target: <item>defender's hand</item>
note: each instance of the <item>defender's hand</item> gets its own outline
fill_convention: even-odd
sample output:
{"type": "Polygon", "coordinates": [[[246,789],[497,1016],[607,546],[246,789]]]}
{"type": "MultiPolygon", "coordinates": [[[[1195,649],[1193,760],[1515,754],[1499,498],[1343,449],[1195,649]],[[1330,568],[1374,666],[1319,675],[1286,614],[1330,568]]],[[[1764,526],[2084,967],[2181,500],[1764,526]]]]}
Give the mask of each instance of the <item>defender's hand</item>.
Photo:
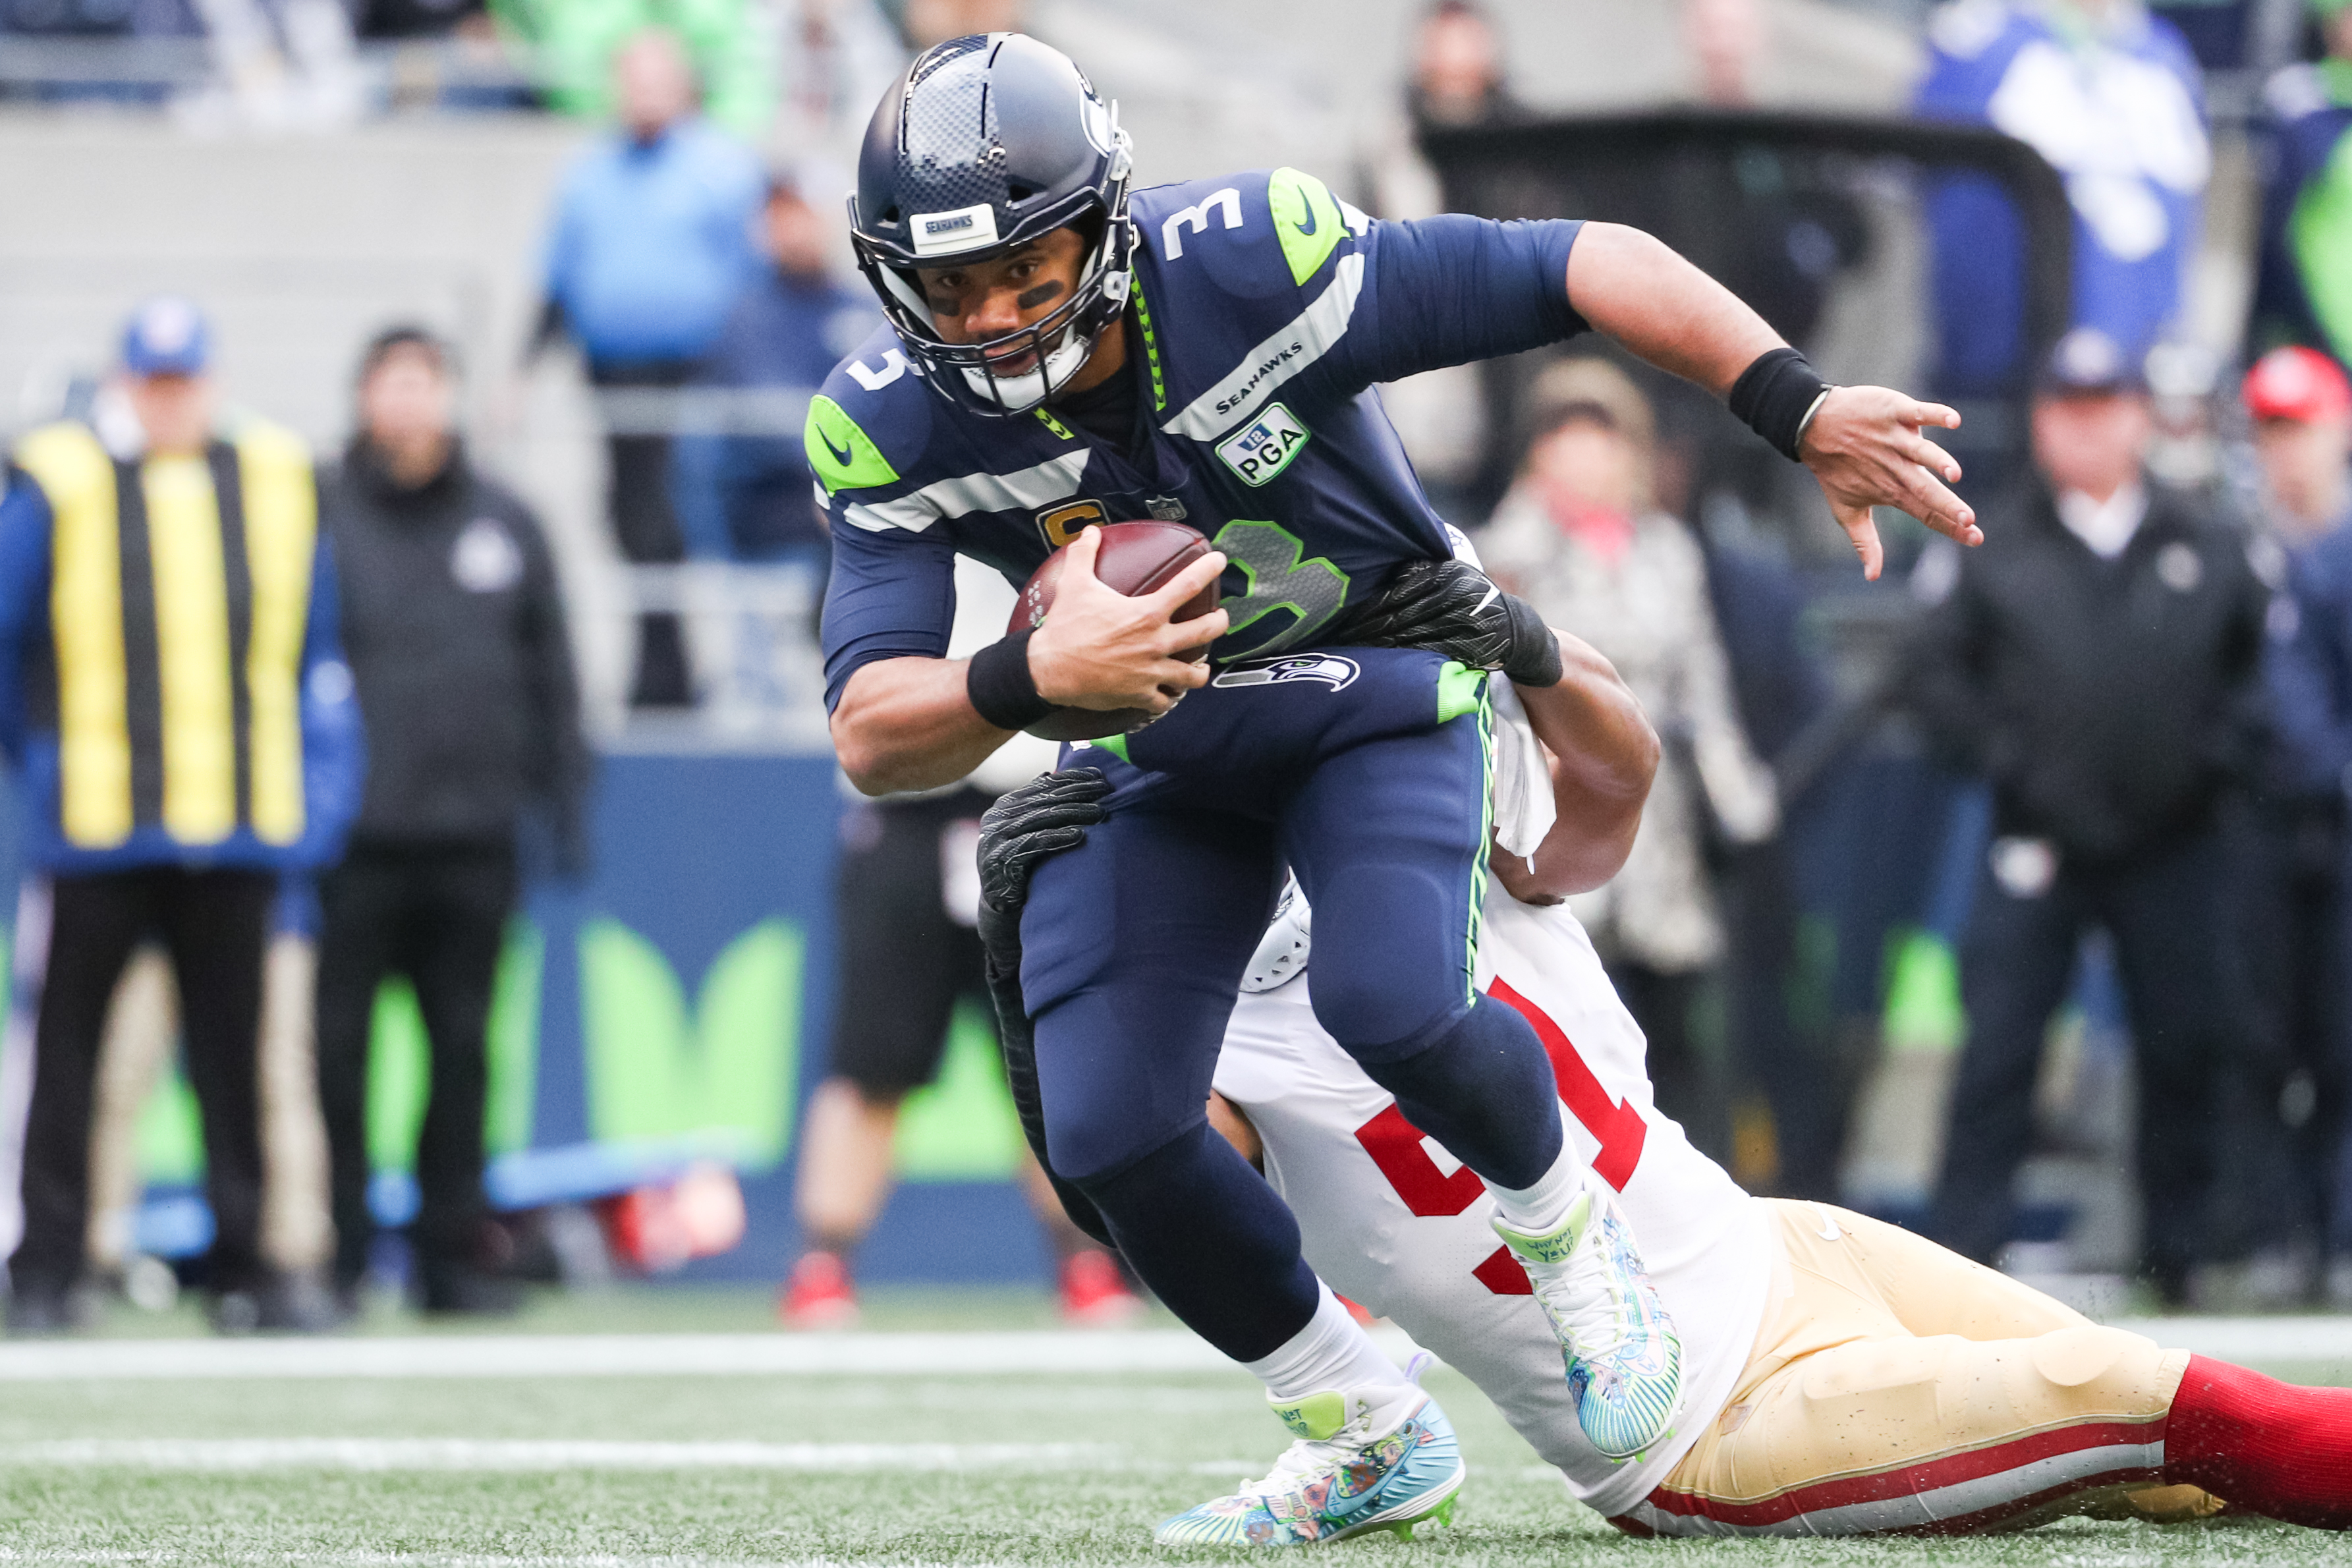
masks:
{"type": "Polygon", "coordinates": [[[1112,787],[1101,770],[1088,767],[1068,769],[1044,774],[1002,795],[983,815],[978,857],[982,899],[992,908],[1010,914],[1024,905],[1031,874],[1041,860],[1083,844],[1088,827],[1102,821],[1107,814],[1100,803],[1112,787]]]}
{"type": "Polygon", "coordinates": [[[1030,670],[1040,696],[1058,705],[1104,710],[1139,707],[1156,715],[1167,711],[1182,694],[1205,683],[1211,675],[1206,663],[1184,661],[1172,656],[1213,642],[1228,629],[1229,616],[1221,607],[1202,617],[1175,623],[1171,617],[1185,603],[1217,579],[1228,563],[1225,554],[1212,551],[1152,594],[1129,598],[1101,584],[1094,570],[1101,542],[1098,530],[1089,528],[1071,543],[1049,612],[1028,643],[1030,670]]]}
{"type": "Polygon", "coordinates": [[[1962,477],[1958,462],[1921,433],[1924,426],[1958,428],[1961,416],[1950,407],[1918,401],[1885,387],[1847,386],[1831,390],[1803,437],[1801,458],[1819,481],[1835,519],[1853,543],[1868,580],[1879,577],[1885,552],[1870,509],[1882,505],[1898,508],[1962,545],[1982,543],[1974,511],[1946,486],[1962,477]]]}
{"type": "Polygon", "coordinates": [[[1420,648],[1438,652],[1471,667],[1500,671],[1522,687],[1547,688],[1559,682],[1564,667],[1558,639],[1530,605],[1505,593],[1468,561],[1413,561],[1397,569],[1366,607],[1340,631],[1345,641],[1360,646],[1420,648]]]}

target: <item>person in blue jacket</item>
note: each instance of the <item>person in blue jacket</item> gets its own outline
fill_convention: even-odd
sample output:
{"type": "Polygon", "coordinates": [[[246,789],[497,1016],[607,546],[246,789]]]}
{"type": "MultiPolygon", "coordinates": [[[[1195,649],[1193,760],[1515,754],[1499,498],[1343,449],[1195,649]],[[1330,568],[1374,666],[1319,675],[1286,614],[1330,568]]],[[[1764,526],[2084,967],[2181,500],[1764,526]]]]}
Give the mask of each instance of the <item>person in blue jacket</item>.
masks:
{"type": "Polygon", "coordinates": [[[834,276],[824,222],[791,179],[771,179],[761,217],[765,264],[744,284],[695,384],[736,395],[723,408],[726,433],[681,439],[677,455],[681,514],[697,546],[744,562],[808,561],[822,568],[829,554],[821,510],[811,502],[812,476],[800,436],[807,402],[840,359],[866,337],[878,321],[870,294],[834,276]]]}
{"type": "MultiPolygon", "coordinates": [[[[2179,311],[2188,261],[2196,253],[2202,193],[2211,168],[2199,66],[2177,29],[2136,0],[1955,0],[1935,14],[1928,31],[1931,61],[1913,102],[1920,117],[1989,124],[2035,147],[2064,178],[2074,217],[2073,327],[2095,327],[2137,360],[2169,332],[2179,311]]],[[[1939,391],[1948,396],[1983,396],[2020,387],[2038,367],[2025,363],[2023,237],[2017,212],[1990,179],[1957,175],[1937,183],[1928,202],[1939,391]]]]}
{"type": "Polygon", "coordinates": [[[813,402],[806,441],[835,541],[824,631],[832,737],[849,779],[868,795],[939,786],[1062,710],[1140,710],[1156,720],[1084,752],[1113,782],[1107,821],[1039,872],[1020,921],[1047,1171],[1090,1198],[1139,1275],[1187,1324],[1259,1376],[1298,1442],[1264,1481],[1166,1521],[1161,1542],[1301,1544],[1443,1515],[1463,1475],[1444,1416],[1382,1356],[1300,1258],[1297,1226],[1270,1187],[1208,1127],[1202,1106],[1224,1024],[1288,865],[1344,961],[1317,994],[1318,1017],[1421,1128],[1496,1194],[1500,1237],[1554,1322],[1580,1421],[1604,1451],[1629,1456],[1659,1440],[1680,1398],[1679,1350],[1612,1195],[1563,1122],[1543,1041],[1523,1013],[1474,984],[1490,821],[1491,669],[1539,688],[1560,679],[1560,650],[1540,618],[1458,559],[1372,389],[1376,383],[1599,331],[1715,391],[1787,457],[1810,464],[1871,573],[1883,559],[1869,506],[1897,503],[1972,542],[1974,516],[1940,483],[1958,469],[1920,430],[1958,416],[1883,388],[1831,388],[1738,300],[1648,236],[1607,224],[1371,221],[1300,170],[1255,171],[1129,193],[1133,153],[1111,110],[1068,58],[1017,33],[953,38],[923,54],[878,107],[862,154],[852,237],[890,324],[858,347],[813,402]],[[958,553],[1021,581],[1063,544],[1070,547],[1051,613],[965,660],[946,658],[958,553]],[[1094,578],[1102,522],[1186,521],[1215,546],[1156,593],[1128,599],[1094,578]],[[1222,579],[1221,606],[1180,625],[1174,612],[1222,579]],[[1446,630],[1402,629],[1425,600],[1446,630]]]}
{"type": "Polygon", "coordinates": [[[2252,1153],[2272,1163],[2261,1238],[2281,1247],[2283,1296],[2296,1304],[2325,1289],[2339,1305],[2352,1300],[2352,1144],[2347,1144],[2347,1103],[2352,1103],[2352,951],[2347,916],[2347,795],[2352,793],[2352,384],[2334,361],[2314,349],[2294,344],[2270,351],[2248,373],[2242,388],[2263,474],[2263,522],[2284,555],[2284,589],[2272,600],[2264,668],[2273,739],[2250,823],[2245,868],[2250,889],[2242,941],[2265,1051],[2248,1066],[2270,1136],[2252,1153]],[[2269,1117],[2298,1073],[2309,1089],[2306,1112],[2284,1127],[2269,1117]]]}
{"type": "MultiPolygon", "coordinates": [[[[687,385],[718,342],[734,300],[756,267],[750,229],[762,191],[759,165],[749,147],[699,114],[694,66],[674,33],[647,27],[619,47],[613,61],[619,127],[581,154],[566,174],[547,239],[543,303],[531,353],[566,332],[577,342],[597,389],[635,396],[608,436],[610,518],[623,558],[635,565],[681,561],[686,547],[671,494],[672,444],[660,403],[644,408],[643,400],[687,385]]],[[[630,701],[635,707],[682,707],[693,701],[692,675],[681,622],[673,612],[642,614],[630,701]]]]}
{"type": "Polygon", "coordinates": [[[262,1171],[257,1058],[265,944],[280,875],[332,863],[357,807],[362,759],[352,675],[340,652],[331,555],[317,530],[317,492],[309,454],[292,433],[256,419],[215,429],[205,321],[186,300],[163,298],[142,306],[124,331],[121,376],[103,395],[95,425],[66,420],[32,431],[16,447],[0,507],[0,744],[15,771],[26,881],[17,922],[19,991],[8,1048],[32,1048],[30,1105],[0,1136],[22,1163],[21,1235],[10,1261],[9,1331],[60,1331],[80,1319],[92,1093],[100,1036],[117,979],[139,942],[160,937],[177,972],[187,1071],[201,1110],[214,1236],[206,1275],[222,1328],[316,1329],[331,1321],[322,1292],[272,1269],[260,1252],[262,1171]]]}

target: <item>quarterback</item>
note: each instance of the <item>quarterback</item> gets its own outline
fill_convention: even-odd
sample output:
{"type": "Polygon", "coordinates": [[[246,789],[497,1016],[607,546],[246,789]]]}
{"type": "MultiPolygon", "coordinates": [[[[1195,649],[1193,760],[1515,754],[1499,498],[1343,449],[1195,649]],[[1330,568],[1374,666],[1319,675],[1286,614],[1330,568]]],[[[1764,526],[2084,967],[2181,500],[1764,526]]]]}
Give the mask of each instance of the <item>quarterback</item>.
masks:
{"type": "Polygon", "coordinates": [[[824,629],[832,737],[847,776],[870,794],[944,784],[1057,710],[1140,710],[1153,720],[1092,750],[1111,787],[1107,816],[1084,845],[1040,868],[1022,917],[1021,1009],[1034,1024],[1035,1101],[1052,1170],[1089,1201],[1139,1276],[1191,1328],[1260,1376],[1286,1422],[1358,1456],[1347,1470],[1383,1500],[1349,1529],[1433,1512],[1461,1479],[1451,1432],[1314,1279],[1289,1210],[1207,1122],[1202,1107],[1237,988],[1287,868],[1322,910],[1328,943],[1310,1002],[1319,1026],[1492,1196],[1496,1230],[1545,1310],[1586,1436],[1619,1458],[1653,1450],[1682,1394],[1680,1343],[1564,1125],[1539,1027],[1474,973],[1487,858],[1497,670],[1531,693],[1560,679],[1563,655],[1541,620],[1476,576],[1433,574],[1452,554],[1373,387],[1418,371],[1544,346],[1590,330],[1710,388],[1785,455],[1808,466],[1874,572],[1871,504],[1898,504],[1963,542],[1980,536],[1945,484],[1958,469],[1920,430],[1958,416],[1884,388],[1831,388],[1738,300],[1647,236],[1597,223],[1370,222],[1307,174],[1284,168],[1136,191],[1117,115],[1066,57],[1016,33],[953,39],[922,54],[878,107],[861,155],[852,238],[887,322],[831,375],[807,422],[807,451],[835,545],[824,629]],[[1059,591],[1043,622],[959,661],[945,658],[957,553],[1020,581],[1066,543],[1059,591]],[[1129,598],[1095,580],[1098,522],[1186,520],[1216,547],[1159,590],[1129,598]],[[1177,625],[1174,611],[1219,582],[1219,608],[1177,625]],[[1630,1309],[1596,1317],[1576,1306],[1597,1293],[1630,1309]]]}
{"type": "MultiPolygon", "coordinates": [[[[1471,1377],[1581,1501],[1632,1536],[1955,1534],[2019,1529],[2069,1513],[2177,1523],[2231,1510],[2331,1530],[2352,1527],[2352,1390],[2297,1387],[2091,1321],[2054,1300],[1897,1228],[1824,1204],[1751,1198],[1655,1109],[1643,1065],[1643,1040],[1559,896],[1606,878],[1622,858],[1655,742],[1600,657],[1566,637],[1568,679],[1527,703],[1537,732],[1559,759],[1559,816],[1537,856],[1487,898],[1478,984],[1530,1019],[1547,1044],[1577,1150],[1641,1237],[1651,1279],[1680,1332],[1686,1373],[1669,1436],[1628,1460],[1595,1447],[1559,1376],[1556,1333],[1491,1227],[1492,1198],[1448,1162],[1318,1024],[1311,1003],[1315,931],[1303,900],[1286,902],[1255,958],[1224,1039],[1210,1109],[1216,1126],[1291,1205],[1317,1273],[1471,1377]]],[[[1017,906],[1024,872],[1089,832],[1108,781],[1077,769],[1046,776],[1001,800],[981,851],[991,903],[1017,906]]],[[[1264,1479],[1205,1509],[1236,1526],[1230,1538],[1275,1546],[1333,1538],[1351,1517],[1341,1458],[1302,1439],[1264,1479]]],[[[1016,1018],[1007,1027],[1008,1063],[1022,1059],[1016,1018]]]]}

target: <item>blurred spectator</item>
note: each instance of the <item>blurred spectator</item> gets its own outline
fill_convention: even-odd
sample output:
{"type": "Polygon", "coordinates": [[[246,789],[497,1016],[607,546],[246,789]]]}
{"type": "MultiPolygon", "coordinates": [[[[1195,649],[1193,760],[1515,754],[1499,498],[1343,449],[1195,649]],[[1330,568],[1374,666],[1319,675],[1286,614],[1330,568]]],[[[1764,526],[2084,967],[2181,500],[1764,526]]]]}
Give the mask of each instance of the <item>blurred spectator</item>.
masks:
{"type": "Polygon", "coordinates": [[[837,282],[831,269],[832,232],[794,184],[780,177],[769,185],[761,229],[767,262],[742,290],[699,376],[700,386],[739,394],[726,422],[736,434],[682,439],[677,453],[681,486],[711,517],[689,532],[698,540],[724,539],[723,553],[741,561],[804,560],[822,567],[829,556],[802,440],[806,402],[834,368],[879,321],[870,289],[837,282]]]}
{"type": "Polygon", "coordinates": [[[2352,127],[2352,0],[2309,0],[2325,33],[2326,55],[2317,62],[2294,65],[2279,72],[2266,86],[2263,226],[2252,335],[2257,347],[2295,342],[2324,350],[2341,363],[2352,362],[2352,163],[2341,155],[2346,130],[2352,127]]]}
{"type": "MultiPolygon", "coordinates": [[[[548,245],[545,304],[534,350],[568,329],[586,355],[591,378],[601,390],[673,389],[688,384],[716,342],[735,299],[756,264],[749,229],[762,187],[758,165],[747,147],[695,113],[692,67],[674,34],[652,27],[632,36],[612,58],[621,127],[572,166],[561,191],[548,245]]],[[[671,443],[657,419],[647,428],[632,406],[629,425],[609,436],[611,518],[621,552],[632,564],[666,563],[682,560],[685,545],[671,496],[671,443]]],[[[643,614],[630,703],[642,707],[687,706],[693,701],[691,674],[679,618],[672,612],[643,614]]]]}
{"type": "MultiPolygon", "coordinates": [[[[1465,0],[1439,0],[1423,13],[1415,28],[1401,102],[1382,108],[1360,136],[1357,185],[1377,216],[1391,220],[1417,220],[1446,210],[1436,174],[1419,150],[1418,138],[1429,127],[1460,127],[1511,121],[1523,113],[1508,91],[1501,37],[1487,12],[1465,0]]],[[[1480,367],[1465,364],[1430,371],[1382,386],[1381,400],[1437,510],[1466,526],[1492,494],[1475,495],[1488,437],[1486,389],[1480,367]]]]}
{"type": "Polygon", "coordinates": [[[485,0],[346,0],[352,11],[355,28],[360,37],[373,38],[404,38],[442,37],[469,26],[479,26],[486,16],[485,0]]]}
{"type": "Polygon", "coordinates": [[[759,0],[488,0],[490,13],[504,34],[531,55],[535,78],[550,105],[565,113],[595,120],[614,114],[633,126],[632,82],[613,65],[650,29],[665,32],[687,59],[688,75],[701,83],[702,107],[710,119],[740,137],[755,142],[766,134],[776,105],[773,37],[759,0]]]}
{"type": "MultiPolygon", "coordinates": [[[[1055,765],[1054,745],[1021,735],[959,784],[924,794],[854,801],[842,817],[843,854],[835,872],[839,998],[825,1079],[810,1100],[794,1195],[804,1249],[791,1270],[781,1310],[786,1323],[798,1328],[846,1327],[858,1314],[851,1259],[882,1212],[890,1189],[894,1136],[905,1098],[939,1076],[955,1006],[961,1000],[992,1017],[978,934],[980,817],[997,795],[1055,765]]],[[[1034,1162],[1023,1155],[1027,1194],[1056,1252],[1064,1317],[1074,1323],[1109,1324],[1131,1319],[1142,1310],[1115,1259],[1073,1226],[1034,1162]]],[[[956,571],[957,613],[950,656],[958,658],[992,639],[1014,607],[1012,592],[996,574],[966,560],[956,571]]]]}
{"type": "Polygon", "coordinates": [[[1685,525],[1656,507],[1654,410],[1624,373],[1599,359],[1572,359],[1544,372],[1529,393],[1531,438],[1516,483],[1478,542],[1486,564],[1556,625],[1573,628],[1616,666],[1665,743],[1637,837],[1622,871],[1605,887],[1570,900],[1646,1038],[1659,1107],[1683,1124],[1701,1149],[1727,1157],[1730,1128],[1723,1082],[1695,1038],[1692,1015],[1703,978],[1723,957],[1726,939],[1706,859],[1710,833],[1741,845],[1768,839],[1779,826],[1773,782],[1738,723],[1699,547],[1685,525]]]}
{"type": "Polygon", "coordinates": [[[509,1310],[512,1288],[481,1271],[487,1023],[506,925],[518,900],[518,826],[533,810],[546,818],[561,869],[575,873],[585,864],[583,795],[589,771],[560,585],[542,531],[522,501],[474,468],[455,429],[455,367],[446,345],[419,328],[394,328],[369,344],[357,380],[359,427],[340,470],[322,489],[322,523],[341,567],[342,625],[367,740],[369,774],[347,857],[323,880],[317,1002],[318,1084],[327,1125],[336,1236],[333,1282],[347,1309],[355,1305],[373,1241],[366,1100],[372,1028],[380,984],[396,974],[412,982],[430,1047],[430,1089],[415,1158],[421,1203],[413,1230],[419,1298],[428,1313],[509,1310]]]}
{"type": "Polygon", "coordinates": [[[910,47],[918,52],[954,37],[1022,29],[1024,7],[1020,0],[907,0],[902,8],[902,27],[910,47]]]}
{"type": "Polygon", "coordinates": [[[159,934],[177,970],[187,1071],[201,1110],[215,1235],[207,1270],[216,1324],[225,1330],[321,1328],[330,1318],[313,1286],[274,1271],[260,1253],[263,1171],[257,1069],[264,950],[280,870],[324,865],[337,855],[358,794],[361,750],[350,672],[340,653],[331,547],[316,534],[316,489],[307,452],[289,432],[257,421],[216,430],[206,323],[188,301],[163,298],[142,306],[125,328],[120,377],[93,424],[55,423],[21,441],[0,516],[0,738],[18,770],[25,860],[44,877],[19,931],[37,979],[31,1102],[22,1131],[23,1238],[11,1260],[10,1330],[34,1333],[72,1327],[86,1243],[93,1081],[101,1031],[119,975],[142,938],[159,934]]]}
{"type": "Polygon", "coordinates": [[[872,0],[785,0],[782,8],[778,70],[784,112],[773,145],[814,150],[849,164],[879,101],[907,62],[898,31],[872,0]]]}
{"type": "Polygon", "coordinates": [[[2272,1290],[2281,1304],[2299,1304],[2321,1279],[2320,1264],[2333,1253],[2330,1285],[2338,1300],[2352,1305],[2352,1216],[2343,1205],[2347,1055],[2352,1047],[2352,1014],[2347,1014],[2346,924],[2347,788],[2352,785],[2352,387],[2334,362],[2309,348],[2286,347],[2264,356],[2244,380],[2243,394],[2263,472],[2264,515],[2271,535],[2285,547],[2287,592],[2272,605],[2267,675],[2277,742],[2252,820],[2242,943],[2248,968],[2250,996],[2267,1047],[2249,1096],[2276,1174],[2261,1184],[2268,1240],[2278,1246],[2272,1290]]]}
{"type": "MultiPolygon", "coordinates": [[[[2193,254],[2210,158],[2202,116],[2201,74],[2177,30],[2133,0],[1957,0],[1937,12],[1929,28],[1931,64],[1916,99],[1916,112],[1930,118],[1985,122],[2035,147],[2065,179],[2075,216],[2074,324],[2096,328],[2136,362],[2177,326],[2188,262],[2193,254]]],[[[2030,373],[2022,334],[2025,280],[2021,226],[2014,209],[1989,180],[1961,176],[1942,183],[1930,201],[1934,298],[1939,349],[1938,387],[1948,396],[1999,393],[2030,373]]]]}
{"type": "Polygon", "coordinates": [[[2031,413],[2036,478],[2023,492],[1983,509],[1988,543],[1961,555],[1923,630],[1915,700],[1932,733],[1992,785],[1994,833],[1959,957],[1969,1034],[1958,1071],[1931,1225],[1939,1240],[1990,1264],[2011,1238],[2013,1179],[2032,1142],[2034,1086],[2048,1022],[2066,993],[2085,928],[2103,925],[2113,939],[2135,1043],[2139,1109],[2137,1168],[2146,1210],[2140,1264],[2168,1304],[2181,1304],[2209,1224],[2218,1084],[2245,1036],[2225,914],[2232,873],[2218,818],[2224,795],[2252,760],[2265,598],[2236,532],[2199,501],[2150,486],[2142,468],[2153,421],[2137,359],[2095,328],[2074,331],[2055,349],[2031,413]]]}
{"type": "Polygon", "coordinates": [[[1754,102],[1754,73],[1766,43],[1766,26],[1758,0],[1685,0],[1682,15],[1683,38],[1696,66],[1700,100],[1716,107],[1732,109],[1751,107],[1754,102]]]}

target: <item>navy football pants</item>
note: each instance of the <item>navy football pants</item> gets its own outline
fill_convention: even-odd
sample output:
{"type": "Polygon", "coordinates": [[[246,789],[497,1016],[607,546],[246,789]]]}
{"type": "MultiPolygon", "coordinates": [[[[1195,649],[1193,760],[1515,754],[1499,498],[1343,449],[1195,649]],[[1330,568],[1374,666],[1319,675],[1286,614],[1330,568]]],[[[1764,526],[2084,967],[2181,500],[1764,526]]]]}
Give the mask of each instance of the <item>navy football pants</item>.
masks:
{"type": "Polygon", "coordinates": [[[1561,1149],[1556,1087],[1539,1042],[1518,1014],[1472,991],[1476,921],[1485,885],[1488,815],[1484,704],[1441,721],[1433,659],[1414,667],[1348,650],[1366,669],[1360,687],[1202,691],[1129,744],[1138,765],[1087,751],[1071,760],[1105,767],[1116,787],[1085,847],[1041,864],[1023,918],[1024,999],[1034,1019],[1038,1080],[1051,1166],[1093,1198],[1137,1272],[1184,1321],[1237,1360],[1259,1359],[1303,1328],[1317,1300],[1294,1221],[1273,1191],[1205,1122],[1205,1105],[1226,1021],[1288,864],[1314,905],[1314,1002],[1319,1020],[1420,1126],[1482,1175],[1507,1186],[1532,1185],[1561,1149]]]}

